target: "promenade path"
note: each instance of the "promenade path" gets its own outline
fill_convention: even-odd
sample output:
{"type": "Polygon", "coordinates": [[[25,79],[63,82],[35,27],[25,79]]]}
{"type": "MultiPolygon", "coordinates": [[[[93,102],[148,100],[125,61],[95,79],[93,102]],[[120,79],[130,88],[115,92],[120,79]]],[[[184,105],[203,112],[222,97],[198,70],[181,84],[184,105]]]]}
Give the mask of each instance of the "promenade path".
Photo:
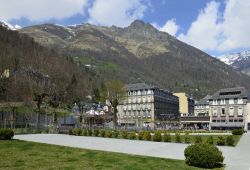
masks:
{"type": "MultiPolygon", "coordinates": [[[[65,146],[81,148],[97,150],[106,151],[117,152],[138,155],[166,158],[184,160],[184,150],[189,144],[167,143],[162,142],[142,141],[135,140],[117,139],[96,137],[74,136],[58,134],[30,134],[28,135],[15,135],[14,139],[36,142],[65,146]]],[[[224,163],[226,164],[226,169],[231,170],[239,169],[240,170],[250,170],[250,134],[244,134],[236,147],[229,147],[225,146],[219,147],[225,157],[224,163]]]]}

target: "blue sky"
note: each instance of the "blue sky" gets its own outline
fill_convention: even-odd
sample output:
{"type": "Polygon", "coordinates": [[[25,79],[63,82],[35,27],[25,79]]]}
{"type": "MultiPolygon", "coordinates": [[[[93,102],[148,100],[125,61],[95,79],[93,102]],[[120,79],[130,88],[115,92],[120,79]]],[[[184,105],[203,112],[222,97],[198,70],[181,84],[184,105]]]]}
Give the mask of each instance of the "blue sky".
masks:
{"type": "Polygon", "coordinates": [[[86,23],[109,26],[114,25],[122,27],[127,27],[134,19],[140,19],[151,24],[161,31],[167,32],[179,39],[204,51],[212,55],[217,56],[223,54],[245,50],[250,48],[250,22],[249,18],[250,14],[250,0],[70,0],[7,0],[0,0],[0,19],[8,22],[14,25],[19,25],[23,27],[36,24],[47,23],[55,23],[64,25],[68,25],[86,23]]]}

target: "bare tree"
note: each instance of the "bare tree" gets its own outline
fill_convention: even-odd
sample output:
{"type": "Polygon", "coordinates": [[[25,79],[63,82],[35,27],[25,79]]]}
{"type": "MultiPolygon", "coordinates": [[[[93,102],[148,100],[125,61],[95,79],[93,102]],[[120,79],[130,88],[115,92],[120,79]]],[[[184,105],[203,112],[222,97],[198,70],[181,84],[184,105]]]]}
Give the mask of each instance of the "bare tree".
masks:
{"type": "Polygon", "coordinates": [[[125,98],[126,95],[124,85],[120,80],[110,80],[112,81],[107,81],[102,89],[101,94],[102,101],[106,101],[110,102],[111,106],[113,109],[112,115],[113,117],[113,121],[114,129],[116,129],[117,123],[117,111],[118,113],[117,107],[121,101],[125,98]]]}

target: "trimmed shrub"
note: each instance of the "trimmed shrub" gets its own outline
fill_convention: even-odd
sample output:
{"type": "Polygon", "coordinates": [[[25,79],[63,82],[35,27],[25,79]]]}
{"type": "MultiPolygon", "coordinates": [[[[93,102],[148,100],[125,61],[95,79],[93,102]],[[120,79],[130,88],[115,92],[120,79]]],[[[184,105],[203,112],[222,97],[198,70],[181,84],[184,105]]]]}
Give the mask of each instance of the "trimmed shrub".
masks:
{"type": "Polygon", "coordinates": [[[0,140],[11,140],[12,139],[14,135],[14,131],[11,129],[0,129],[0,140]]]}
{"type": "Polygon", "coordinates": [[[197,167],[204,168],[212,168],[222,166],[222,165],[224,158],[222,155],[222,153],[216,146],[208,144],[204,144],[198,143],[200,144],[194,144],[187,147],[184,152],[186,164],[197,167]]]}
{"type": "Polygon", "coordinates": [[[113,139],[114,138],[118,138],[119,134],[119,132],[117,131],[113,131],[112,134],[113,139]]]}
{"type": "Polygon", "coordinates": [[[190,143],[190,136],[187,134],[186,133],[184,139],[185,143],[190,143]]]}
{"type": "Polygon", "coordinates": [[[155,131],[153,138],[153,141],[160,142],[162,139],[161,132],[159,131],[155,131]]]}
{"type": "Polygon", "coordinates": [[[89,136],[92,136],[93,133],[91,129],[90,128],[87,132],[88,137],[89,136]]]}
{"type": "Polygon", "coordinates": [[[133,139],[132,140],[136,139],[136,133],[134,132],[130,132],[129,137],[129,139],[133,139]]]}
{"type": "Polygon", "coordinates": [[[175,133],[175,142],[177,143],[181,143],[181,138],[179,133],[175,133]]]}
{"type": "Polygon", "coordinates": [[[163,138],[164,142],[171,142],[171,137],[170,133],[164,133],[164,134],[163,138]]]}
{"type": "Polygon", "coordinates": [[[217,141],[217,145],[223,146],[224,144],[225,146],[225,138],[223,136],[219,136],[217,141]]]}
{"type": "Polygon", "coordinates": [[[234,129],[233,131],[232,129],[232,134],[235,135],[241,135],[245,132],[244,131],[243,129],[234,129]]]}
{"type": "Polygon", "coordinates": [[[69,129],[68,133],[69,135],[73,135],[73,130],[71,129],[69,129]]]}
{"type": "Polygon", "coordinates": [[[233,136],[229,135],[231,136],[227,136],[226,139],[226,144],[229,146],[234,146],[234,144],[235,140],[234,140],[233,136]]]}
{"type": "Polygon", "coordinates": [[[151,139],[151,135],[149,131],[145,131],[143,135],[143,140],[145,140],[150,141],[151,139]]]}
{"type": "Polygon", "coordinates": [[[100,132],[100,136],[103,137],[105,137],[105,130],[101,130],[100,132]]]}
{"type": "Polygon", "coordinates": [[[144,132],[142,131],[141,130],[138,134],[138,138],[139,140],[143,140],[143,138],[144,132]]]}
{"type": "Polygon", "coordinates": [[[99,130],[97,129],[95,129],[93,133],[94,136],[99,136],[99,130]]]}
{"type": "Polygon", "coordinates": [[[202,143],[202,139],[201,136],[195,136],[195,138],[194,143],[197,144],[202,143]]]}
{"type": "Polygon", "coordinates": [[[107,131],[105,132],[106,136],[106,137],[111,138],[112,138],[112,131],[107,131]]]}
{"type": "Polygon", "coordinates": [[[88,134],[88,130],[87,129],[83,129],[82,132],[82,136],[87,136],[88,134]]]}
{"type": "Polygon", "coordinates": [[[122,138],[127,139],[128,138],[128,134],[127,131],[122,131],[121,134],[122,134],[122,138]]]}
{"type": "Polygon", "coordinates": [[[213,136],[209,136],[206,141],[207,144],[213,145],[214,144],[214,140],[213,136]]]}

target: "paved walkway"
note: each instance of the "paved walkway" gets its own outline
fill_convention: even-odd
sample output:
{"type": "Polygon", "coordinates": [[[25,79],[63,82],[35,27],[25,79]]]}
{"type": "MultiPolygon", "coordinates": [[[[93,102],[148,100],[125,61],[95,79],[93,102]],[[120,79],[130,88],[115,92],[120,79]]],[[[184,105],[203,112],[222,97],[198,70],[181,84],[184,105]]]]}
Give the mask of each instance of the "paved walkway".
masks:
{"type": "MultiPolygon", "coordinates": [[[[90,149],[116,152],[147,156],[151,156],[158,157],[167,158],[184,160],[184,150],[187,146],[187,144],[168,143],[160,142],[141,141],[133,140],[118,139],[95,137],[71,136],[67,135],[55,134],[34,134],[30,135],[15,135],[14,139],[44,143],[51,144],[73,147],[83,148],[90,149]]],[[[219,147],[225,157],[226,169],[231,170],[236,170],[234,169],[243,170],[250,170],[250,134],[244,134],[237,146],[238,147],[219,147]]]]}
{"type": "Polygon", "coordinates": [[[223,153],[225,157],[225,162],[227,166],[226,169],[229,170],[250,170],[250,133],[247,133],[243,135],[240,140],[236,147],[231,148],[230,150],[224,153],[223,153]]]}

